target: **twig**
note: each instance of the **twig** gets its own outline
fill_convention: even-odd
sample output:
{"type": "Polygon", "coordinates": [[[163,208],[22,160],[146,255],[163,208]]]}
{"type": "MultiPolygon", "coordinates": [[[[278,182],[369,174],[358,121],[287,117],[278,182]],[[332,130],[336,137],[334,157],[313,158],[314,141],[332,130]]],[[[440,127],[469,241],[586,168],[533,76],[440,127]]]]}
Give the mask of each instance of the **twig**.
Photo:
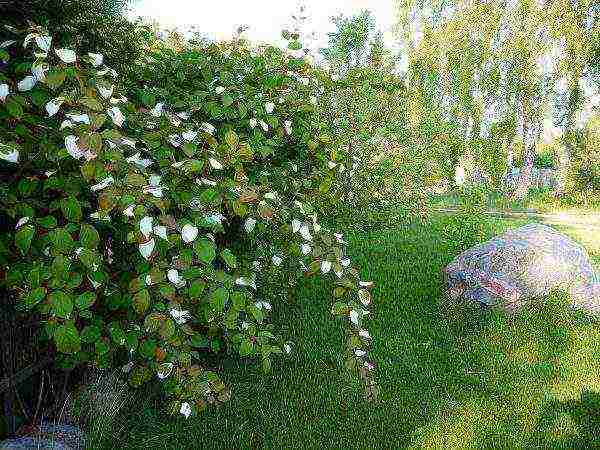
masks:
{"type": "Polygon", "coordinates": [[[18,390],[15,389],[15,395],[21,406],[22,410],[23,413],[27,421],[29,421],[29,415],[28,415],[26,406],[22,400],[20,395],[19,394],[18,390]]]}
{"type": "Polygon", "coordinates": [[[39,392],[37,405],[35,411],[33,418],[33,422],[37,421],[37,420],[41,405],[42,396],[44,389],[44,383],[46,372],[45,370],[42,371],[41,382],[40,390],[39,392]]]}

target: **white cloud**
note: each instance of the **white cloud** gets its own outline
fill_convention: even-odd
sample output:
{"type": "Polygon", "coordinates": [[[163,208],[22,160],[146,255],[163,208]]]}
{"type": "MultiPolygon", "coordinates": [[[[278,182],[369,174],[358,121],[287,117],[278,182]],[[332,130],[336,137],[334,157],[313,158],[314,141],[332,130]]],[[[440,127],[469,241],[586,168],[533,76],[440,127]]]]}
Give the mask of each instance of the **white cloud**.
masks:
{"type": "MultiPolygon", "coordinates": [[[[230,38],[239,25],[249,25],[247,36],[253,40],[274,43],[280,43],[281,30],[291,25],[291,17],[298,9],[298,0],[259,0],[255,1],[235,0],[222,0],[208,4],[201,0],[169,0],[168,7],[163,0],[140,0],[132,10],[130,16],[148,18],[156,21],[164,27],[186,29],[193,26],[200,32],[216,39],[230,38]]],[[[322,44],[327,41],[327,32],[334,30],[329,18],[342,13],[347,16],[359,13],[362,9],[369,9],[374,13],[378,26],[385,34],[386,41],[391,44],[394,40],[391,30],[396,21],[394,0],[305,0],[309,19],[308,30],[317,32],[317,43],[322,44]]]]}

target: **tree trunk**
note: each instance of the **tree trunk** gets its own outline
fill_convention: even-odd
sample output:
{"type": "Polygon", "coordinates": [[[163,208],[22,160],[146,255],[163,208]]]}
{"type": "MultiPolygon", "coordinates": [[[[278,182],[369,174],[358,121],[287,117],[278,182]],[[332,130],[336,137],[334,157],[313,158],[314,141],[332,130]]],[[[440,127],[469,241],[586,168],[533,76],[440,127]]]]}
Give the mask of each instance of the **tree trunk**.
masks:
{"type": "Polygon", "coordinates": [[[556,181],[556,185],[553,192],[553,197],[561,197],[565,194],[566,190],[566,184],[568,176],[569,168],[570,168],[571,145],[565,143],[563,147],[563,154],[559,156],[556,181]]]}
{"type": "Polygon", "coordinates": [[[560,197],[565,194],[566,188],[566,183],[570,166],[572,151],[571,137],[576,114],[580,108],[581,92],[579,86],[579,74],[575,74],[571,80],[569,91],[568,110],[566,119],[564,123],[563,134],[562,138],[563,142],[562,155],[560,154],[557,175],[557,183],[553,193],[554,197],[560,197]]]}
{"type": "Polygon", "coordinates": [[[513,167],[514,163],[514,153],[512,143],[509,141],[507,141],[507,167],[509,171],[511,171],[513,167]]]}
{"type": "Polygon", "coordinates": [[[521,172],[517,183],[517,187],[514,193],[514,197],[517,199],[521,199],[525,198],[528,193],[531,186],[531,176],[533,167],[535,148],[536,145],[525,147],[525,154],[523,167],[521,172]]]}
{"type": "Polygon", "coordinates": [[[523,136],[524,152],[523,167],[519,177],[514,195],[515,199],[524,199],[529,192],[531,185],[531,177],[535,156],[536,144],[541,133],[542,119],[538,117],[533,123],[527,121],[528,116],[524,115],[523,136]]]}
{"type": "Polygon", "coordinates": [[[502,183],[502,187],[505,193],[510,192],[510,188],[509,177],[511,176],[513,168],[514,155],[512,143],[510,139],[504,138],[502,141],[503,148],[506,148],[507,158],[507,164],[505,172],[503,177],[501,181],[502,183]]]}

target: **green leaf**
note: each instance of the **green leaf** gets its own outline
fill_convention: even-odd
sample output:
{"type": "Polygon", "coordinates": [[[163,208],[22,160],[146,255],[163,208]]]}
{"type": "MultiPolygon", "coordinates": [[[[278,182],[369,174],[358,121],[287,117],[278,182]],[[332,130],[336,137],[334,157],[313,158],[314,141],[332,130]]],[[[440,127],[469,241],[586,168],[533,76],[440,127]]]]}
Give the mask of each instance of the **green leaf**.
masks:
{"type": "Polygon", "coordinates": [[[102,126],[105,122],[107,118],[108,117],[104,114],[92,114],[90,115],[91,121],[91,125],[93,129],[98,129],[102,127],[102,126]]]}
{"type": "Polygon", "coordinates": [[[57,221],[55,217],[51,216],[47,216],[37,220],[38,224],[44,228],[47,229],[51,229],[56,227],[57,225],[57,221]]]}
{"type": "Polygon", "coordinates": [[[129,382],[133,387],[139,387],[149,380],[151,377],[152,372],[148,368],[141,366],[134,366],[131,372],[130,371],[129,382]]]}
{"type": "Polygon", "coordinates": [[[95,251],[88,248],[81,248],[79,254],[79,258],[82,264],[93,272],[97,271],[100,267],[101,259],[100,255],[95,251]]]}
{"type": "Polygon", "coordinates": [[[210,344],[209,340],[204,336],[202,336],[197,334],[192,336],[191,341],[191,345],[198,348],[209,348],[210,344]]]}
{"type": "Polygon", "coordinates": [[[332,314],[335,315],[345,314],[346,313],[348,309],[348,305],[346,303],[340,302],[335,302],[332,307],[332,314]]]}
{"type": "Polygon", "coordinates": [[[71,272],[68,277],[66,281],[66,286],[70,289],[68,290],[72,290],[76,288],[82,283],[83,279],[82,275],[78,272],[71,272]]]}
{"type": "Polygon", "coordinates": [[[89,149],[95,152],[95,153],[99,153],[102,149],[103,144],[102,140],[102,136],[98,133],[90,133],[88,141],[89,149]]]}
{"type": "Polygon", "coordinates": [[[214,189],[210,189],[210,188],[205,190],[200,194],[199,198],[201,202],[205,204],[209,204],[215,200],[218,194],[216,190],[214,189]]]}
{"type": "Polygon", "coordinates": [[[343,287],[340,286],[335,288],[333,294],[334,298],[339,298],[343,296],[347,291],[347,289],[343,287]]]}
{"type": "Polygon", "coordinates": [[[248,112],[247,108],[246,107],[243,103],[239,103],[238,106],[238,110],[240,118],[243,119],[247,116],[248,112]]]}
{"type": "Polygon", "coordinates": [[[85,180],[90,181],[94,179],[95,178],[96,170],[96,161],[92,160],[93,161],[87,161],[82,164],[80,170],[85,180]]]}
{"type": "Polygon", "coordinates": [[[46,289],[43,287],[38,287],[30,292],[24,299],[23,303],[28,310],[32,308],[39,303],[45,298],[46,294],[46,289]]]}
{"type": "Polygon", "coordinates": [[[73,310],[73,301],[70,295],[61,291],[56,291],[51,293],[49,297],[50,305],[52,310],[55,315],[61,318],[68,318],[73,310]]]}
{"type": "Polygon", "coordinates": [[[262,322],[264,318],[264,314],[263,310],[259,308],[252,304],[248,309],[252,315],[258,323],[262,323],[262,322]]]}
{"type": "Polygon", "coordinates": [[[32,288],[36,288],[40,286],[41,279],[42,275],[42,268],[40,264],[35,264],[31,269],[27,275],[27,279],[26,280],[30,287],[32,288]]]}
{"type": "Polygon", "coordinates": [[[297,40],[292,40],[288,45],[288,49],[293,50],[298,50],[302,49],[302,44],[297,40]]]}
{"type": "Polygon", "coordinates": [[[319,187],[319,191],[324,194],[330,191],[332,185],[332,181],[334,181],[330,178],[326,178],[320,185],[319,187]]]}
{"type": "Polygon", "coordinates": [[[51,89],[55,89],[61,86],[64,82],[66,78],[66,72],[63,70],[50,70],[46,76],[46,83],[51,89]]]}
{"type": "Polygon", "coordinates": [[[232,306],[235,309],[239,310],[244,308],[246,303],[246,296],[243,292],[239,291],[236,291],[231,294],[232,306]]]}
{"type": "Polygon", "coordinates": [[[176,330],[174,322],[170,319],[168,319],[163,321],[159,331],[160,336],[165,339],[168,339],[173,336],[176,330]]]}
{"type": "Polygon", "coordinates": [[[352,371],[353,370],[356,368],[357,364],[356,360],[354,357],[351,357],[347,358],[344,364],[347,369],[352,371]]]}
{"type": "Polygon", "coordinates": [[[95,344],[95,351],[97,355],[103,355],[109,352],[109,346],[105,343],[101,341],[96,341],[95,344]]]}
{"type": "Polygon", "coordinates": [[[212,241],[206,238],[202,238],[194,241],[194,249],[199,259],[203,262],[208,265],[212,263],[215,258],[216,254],[215,245],[212,241]]]}
{"type": "Polygon", "coordinates": [[[95,111],[102,111],[102,106],[95,98],[89,97],[82,97],[79,101],[80,104],[95,111]]]}
{"type": "Polygon", "coordinates": [[[156,98],[155,95],[145,92],[140,92],[140,98],[141,100],[144,104],[145,105],[149,107],[154,106],[156,102],[156,98]]]}
{"type": "Polygon", "coordinates": [[[232,130],[230,130],[226,133],[225,138],[225,142],[227,143],[231,150],[233,150],[237,149],[239,142],[239,138],[237,134],[232,130]]]}
{"type": "Polygon", "coordinates": [[[148,310],[150,303],[150,297],[149,292],[145,289],[138,291],[134,296],[133,303],[135,311],[139,314],[143,314],[148,310]]]}
{"type": "Polygon", "coordinates": [[[262,368],[264,373],[270,373],[271,371],[271,359],[267,357],[267,358],[262,359],[262,368]]]}
{"type": "Polygon", "coordinates": [[[87,224],[82,224],[79,237],[80,243],[84,246],[91,249],[95,249],[98,245],[100,239],[98,231],[92,226],[87,224]]]}
{"type": "Polygon", "coordinates": [[[69,253],[73,246],[73,240],[70,234],[63,228],[55,229],[51,234],[51,239],[55,249],[62,253],[69,253]]]}
{"type": "Polygon", "coordinates": [[[136,349],[138,345],[138,339],[137,334],[133,331],[131,331],[126,334],[126,344],[128,349],[136,349]]]}
{"type": "Polygon", "coordinates": [[[109,327],[109,332],[111,336],[113,342],[118,345],[125,345],[126,341],[126,338],[125,333],[120,326],[118,322],[113,322],[109,327]]]}
{"type": "Polygon", "coordinates": [[[62,255],[57,255],[54,259],[50,268],[51,275],[55,280],[60,281],[65,281],[68,277],[70,265],[70,261],[66,257],[62,255]]]}
{"type": "Polygon", "coordinates": [[[237,259],[235,255],[228,249],[226,249],[221,252],[221,257],[225,262],[230,269],[233,269],[237,267],[237,259]]]}
{"type": "Polygon", "coordinates": [[[232,105],[234,101],[232,97],[229,95],[224,95],[222,101],[223,99],[223,105],[226,107],[228,107],[232,105]]]}
{"type": "Polygon", "coordinates": [[[170,285],[164,285],[160,287],[159,292],[161,296],[167,299],[172,299],[175,294],[175,288],[173,285],[169,284],[170,285]]]}
{"type": "Polygon", "coordinates": [[[149,331],[150,332],[157,332],[160,327],[161,323],[164,318],[165,317],[157,313],[152,313],[145,317],[144,324],[145,329],[149,331]]]}
{"type": "Polygon", "coordinates": [[[81,333],[81,341],[85,343],[91,343],[95,342],[99,340],[101,336],[101,332],[100,328],[94,325],[91,325],[84,327],[81,333]]]}
{"type": "Polygon", "coordinates": [[[183,170],[184,170],[186,174],[189,174],[201,172],[204,166],[204,161],[197,160],[193,159],[195,160],[190,160],[183,166],[183,170]]]}
{"type": "Polygon", "coordinates": [[[24,111],[22,106],[13,96],[9,96],[5,103],[6,108],[8,112],[12,117],[20,119],[23,115],[24,111]]]}
{"type": "Polygon", "coordinates": [[[143,175],[131,172],[126,176],[125,181],[126,184],[132,186],[136,186],[141,187],[146,185],[147,184],[147,180],[143,175]]]}
{"type": "Polygon", "coordinates": [[[81,348],[81,340],[78,332],[73,322],[69,322],[58,326],[54,332],[54,340],[58,351],[62,353],[71,354],[78,352],[81,348]]]}
{"type": "Polygon", "coordinates": [[[193,299],[198,298],[201,296],[204,291],[206,287],[206,283],[204,281],[200,280],[195,280],[190,286],[188,292],[189,297],[193,299]]]}
{"type": "Polygon", "coordinates": [[[61,209],[66,219],[71,222],[80,222],[82,215],[82,210],[80,205],[78,201],[75,197],[71,196],[61,200],[61,209]]]}
{"type": "Polygon", "coordinates": [[[15,234],[15,243],[23,255],[27,253],[31,245],[32,240],[35,233],[35,229],[32,224],[28,224],[21,227],[15,234]]]}
{"type": "Polygon", "coordinates": [[[155,355],[155,351],[157,346],[156,342],[152,339],[148,339],[141,345],[139,351],[141,355],[147,358],[151,358],[153,359],[155,355]]]}
{"type": "Polygon", "coordinates": [[[121,139],[122,135],[121,134],[118,130],[112,129],[105,129],[101,134],[103,138],[103,139],[107,140],[116,141],[120,139],[121,139]]]}
{"type": "Polygon", "coordinates": [[[191,157],[195,154],[197,150],[197,146],[195,143],[191,142],[187,142],[183,145],[182,149],[186,156],[191,157]]]}
{"type": "Polygon", "coordinates": [[[44,107],[44,105],[48,102],[49,98],[49,97],[46,92],[38,89],[34,89],[30,94],[31,99],[34,105],[40,108],[44,107]]]}
{"type": "Polygon", "coordinates": [[[211,306],[218,312],[223,312],[227,301],[229,297],[229,291],[221,286],[211,294],[210,301],[211,306]]]}
{"type": "Polygon", "coordinates": [[[79,310],[83,310],[88,308],[93,305],[96,300],[96,296],[95,293],[91,292],[86,292],[81,294],[77,297],[75,301],[75,305],[79,310]]]}
{"type": "Polygon", "coordinates": [[[25,178],[21,178],[18,183],[18,188],[22,195],[24,196],[28,196],[32,195],[37,187],[38,183],[37,181],[31,180],[25,178]]]}
{"type": "Polygon", "coordinates": [[[241,343],[239,351],[240,356],[244,357],[249,355],[253,353],[253,343],[247,339],[246,339],[241,342],[241,343]]]}

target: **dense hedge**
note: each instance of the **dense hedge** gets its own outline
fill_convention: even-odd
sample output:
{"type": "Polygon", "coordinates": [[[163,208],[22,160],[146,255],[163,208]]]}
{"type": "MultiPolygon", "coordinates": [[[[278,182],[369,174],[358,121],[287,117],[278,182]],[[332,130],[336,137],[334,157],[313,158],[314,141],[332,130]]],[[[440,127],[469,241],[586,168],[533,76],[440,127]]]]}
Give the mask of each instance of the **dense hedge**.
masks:
{"type": "Polygon", "coordinates": [[[14,38],[1,44],[0,57],[5,63],[0,74],[0,207],[12,225],[0,234],[1,284],[19,297],[22,308],[42,314],[45,333],[60,353],[62,366],[91,363],[101,367],[120,366],[134,386],[156,378],[171,399],[170,410],[189,417],[209,403],[226,401],[230,393],[217,374],[203,365],[207,353],[227,352],[257,359],[268,372],[272,356],[294,350],[269,321],[272,309],[286,304],[271,304],[263,287],[274,276],[292,283],[298,276],[320,274],[333,286],[332,314],[347,318],[347,367],[361,375],[368,397],[374,395],[373,363],[368,359],[370,336],[363,324],[369,313],[371,283],[362,281],[346,254],[344,237],[321,225],[316,210],[339,180],[340,167],[352,165],[352,157],[339,146],[336,133],[318,118],[318,100],[334,82],[303,59],[297,35],[286,34],[290,52],[271,47],[252,49],[242,40],[205,46],[189,44],[180,49],[158,40],[149,41],[141,59],[130,65],[140,82],[128,83],[133,95],[123,95],[118,72],[104,64],[103,54],[75,52],[40,27],[21,31],[14,29],[14,38]]]}

